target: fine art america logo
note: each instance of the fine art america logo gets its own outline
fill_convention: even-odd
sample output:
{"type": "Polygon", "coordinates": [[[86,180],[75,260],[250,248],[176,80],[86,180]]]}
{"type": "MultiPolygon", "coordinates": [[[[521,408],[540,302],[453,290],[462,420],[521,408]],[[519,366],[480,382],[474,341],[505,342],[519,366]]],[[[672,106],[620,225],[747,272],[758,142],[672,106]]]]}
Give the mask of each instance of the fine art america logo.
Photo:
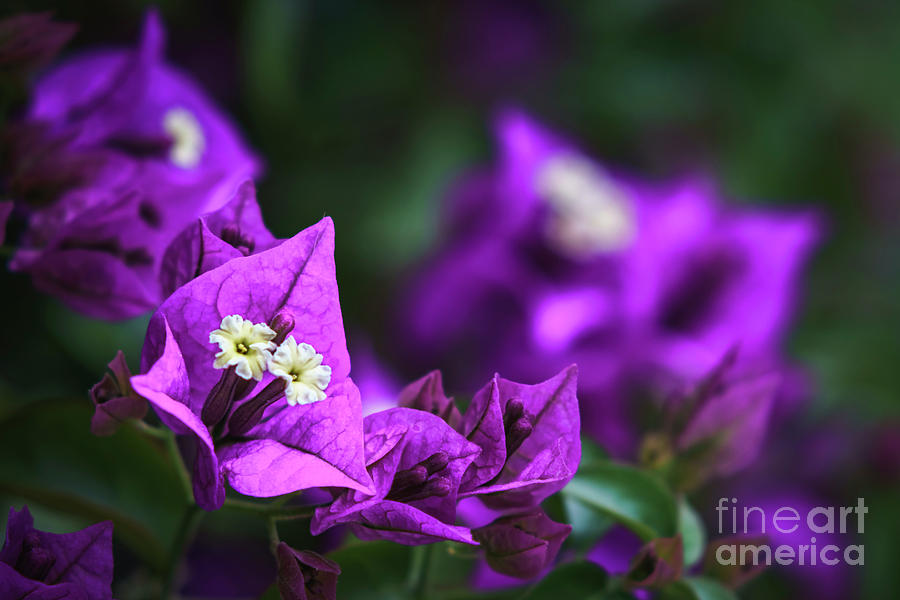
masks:
{"type": "Polygon", "coordinates": [[[757,506],[739,506],[736,498],[720,498],[716,510],[718,514],[718,532],[730,537],[722,540],[715,553],[717,563],[727,566],[788,565],[811,566],[822,565],[833,566],[842,562],[849,565],[864,565],[864,544],[837,545],[844,535],[848,541],[853,541],[855,534],[864,534],[865,516],[868,512],[863,498],[858,498],[856,506],[817,506],[804,510],[785,505],[767,509],[757,506]]]}

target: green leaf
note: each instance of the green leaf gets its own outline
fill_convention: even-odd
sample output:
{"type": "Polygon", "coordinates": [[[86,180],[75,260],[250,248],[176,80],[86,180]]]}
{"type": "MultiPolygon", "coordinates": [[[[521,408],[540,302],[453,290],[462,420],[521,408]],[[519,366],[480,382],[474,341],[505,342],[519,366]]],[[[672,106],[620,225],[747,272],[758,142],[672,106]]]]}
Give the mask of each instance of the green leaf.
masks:
{"type": "Polygon", "coordinates": [[[86,398],[83,402],[68,400],[34,402],[0,420],[0,464],[5,465],[0,475],[0,493],[5,501],[33,503],[58,512],[79,517],[86,524],[108,519],[114,522],[114,535],[153,569],[164,569],[166,552],[173,539],[184,504],[183,495],[175,472],[160,447],[130,427],[123,427],[112,437],[98,438],[89,433],[91,409],[86,398]]]}
{"type": "Polygon", "coordinates": [[[594,563],[583,561],[564,564],[553,571],[522,596],[523,600],[597,599],[603,598],[608,579],[606,571],[594,563]]]}
{"type": "Polygon", "coordinates": [[[572,526],[572,531],[567,541],[578,551],[586,551],[592,548],[600,538],[615,522],[612,518],[605,513],[594,509],[587,503],[571,495],[559,494],[562,500],[565,516],[564,521],[572,526]]]}
{"type": "Polygon", "coordinates": [[[604,514],[633,531],[646,541],[656,538],[673,536],[677,533],[678,511],[675,498],[659,479],[648,473],[632,467],[610,462],[596,464],[580,470],[562,492],[566,496],[574,499],[604,514]]]}
{"type": "Polygon", "coordinates": [[[736,594],[715,581],[711,579],[703,577],[696,577],[694,578],[688,578],[670,585],[663,592],[661,597],[665,600],[738,600],[736,594]]]}
{"type": "Polygon", "coordinates": [[[682,535],[684,551],[684,567],[691,567],[702,558],[706,543],[706,535],[705,528],[699,515],[686,499],[681,498],[678,505],[678,530],[682,535]]]}
{"type": "Polygon", "coordinates": [[[385,600],[405,597],[407,572],[410,562],[410,548],[394,543],[378,541],[351,543],[327,556],[341,566],[342,573],[338,581],[338,597],[349,600],[385,600]]]}

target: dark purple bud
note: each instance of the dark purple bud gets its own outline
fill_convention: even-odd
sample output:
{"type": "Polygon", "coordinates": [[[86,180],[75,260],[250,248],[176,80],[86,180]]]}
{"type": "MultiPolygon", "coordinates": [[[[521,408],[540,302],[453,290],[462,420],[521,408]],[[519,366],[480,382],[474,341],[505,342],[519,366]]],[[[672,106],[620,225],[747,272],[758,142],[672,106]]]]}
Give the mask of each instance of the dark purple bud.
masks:
{"type": "Polygon", "coordinates": [[[55,562],[56,558],[48,549],[41,547],[39,536],[34,532],[30,532],[24,538],[21,552],[15,566],[16,571],[28,578],[37,581],[44,581],[55,562]]]}
{"type": "Polygon", "coordinates": [[[449,477],[443,476],[437,476],[430,479],[420,486],[418,490],[411,490],[411,493],[399,500],[407,503],[431,497],[446,497],[452,490],[452,483],[449,477]]]}
{"type": "Polygon", "coordinates": [[[222,374],[219,379],[210,391],[204,404],[201,413],[201,418],[204,424],[210,427],[214,426],[222,420],[229,410],[234,399],[238,382],[242,380],[237,374],[234,366],[226,369],[222,374]]]}
{"type": "Polygon", "coordinates": [[[295,325],[295,320],[293,314],[288,311],[281,311],[272,320],[269,327],[276,332],[276,336],[272,341],[278,346],[285,340],[287,336],[293,329],[295,325]]]}
{"type": "Polygon", "coordinates": [[[130,378],[131,374],[123,354],[120,350],[116,356],[108,365],[110,373],[106,373],[100,381],[91,388],[90,395],[95,407],[95,411],[92,419],[91,430],[94,435],[102,436],[111,435],[123,421],[130,419],[141,419],[146,415],[148,408],[147,402],[133,391],[130,385],[130,378]]]}
{"type": "Polygon", "coordinates": [[[245,256],[251,255],[255,247],[255,241],[241,230],[237,224],[228,224],[223,227],[222,232],[220,236],[222,240],[240,251],[245,256]]]}
{"type": "Polygon", "coordinates": [[[395,475],[392,486],[386,497],[388,499],[402,501],[411,494],[417,493],[421,490],[429,475],[426,467],[421,465],[417,465],[409,469],[398,471],[395,475]]]}
{"type": "Polygon", "coordinates": [[[507,428],[513,423],[519,419],[525,414],[524,404],[519,398],[512,398],[507,402],[504,413],[504,423],[507,428]]]}
{"type": "Polygon", "coordinates": [[[525,415],[519,418],[509,426],[506,432],[506,452],[508,457],[517,451],[524,441],[529,437],[533,430],[533,424],[532,417],[526,413],[525,415]]]}
{"type": "Polygon", "coordinates": [[[281,541],[278,546],[276,552],[278,567],[277,585],[282,600],[336,600],[337,579],[341,572],[338,564],[312,551],[297,551],[281,541]]]}
{"type": "Polygon", "coordinates": [[[680,534],[675,537],[669,538],[661,538],[653,540],[643,547],[633,561],[625,577],[626,585],[629,589],[640,588],[660,588],[679,579],[683,568],[683,544],[680,534]]]}
{"type": "Polygon", "coordinates": [[[228,434],[237,437],[242,436],[259,423],[263,416],[265,409],[278,399],[283,396],[285,389],[285,382],[280,378],[276,378],[264,387],[257,395],[240,405],[233,413],[228,421],[228,434]]]}
{"type": "Polygon", "coordinates": [[[429,476],[445,469],[449,463],[449,457],[447,453],[442,451],[440,451],[433,454],[423,461],[418,463],[426,469],[429,476]]]}
{"type": "Polygon", "coordinates": [[[563,542],[571,531],[571,526],[554,522],[538,507],[530,512],[499,518],[487,526],[472,530],[473,538],[481,544],[489,566],[496,572],[522,579],[529,579],[538,575],[554,561],[563,542]]]}

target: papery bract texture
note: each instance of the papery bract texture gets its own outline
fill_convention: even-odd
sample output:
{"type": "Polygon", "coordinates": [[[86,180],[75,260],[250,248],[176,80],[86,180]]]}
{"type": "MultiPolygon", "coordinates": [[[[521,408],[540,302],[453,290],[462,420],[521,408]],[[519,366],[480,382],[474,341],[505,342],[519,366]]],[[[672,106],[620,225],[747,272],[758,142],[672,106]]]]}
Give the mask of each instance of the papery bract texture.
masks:
{"type": "Polygon", "coordinates": [[[0,551],[0,597],[42,600],[112,600],[111,586],[113,576],[112,523],[104,522],[73,533],[55,534],[34,529],[31,515],[26,506],[19,512],[11,507],[7,523],[5,543],[0,551]]]}
{"type": "MultiPolygon", "coordinates": [[[[335,276],[333,223],[327,218],[278,245],[254,255],[235,258],[187,283],[166,300],[151,319],[142,355],[142,375],[131,378],[134,389],[151,402],[164,422],[176,432],[194,436],[199,445],[194,483],[198,503],[206,509],[217,509],[224,499],[224,476],[239,493],[263,497],[279,495],[310,487],[335,486],[371,492],[371,482],[364,463],[362,418],[358,391],[349,376],[350,368],[335,276]],[[291,328],[281,334],[312,345],[332,371],[324,400],[303,406],[289,406],[283,396],[266,407],[260,420],[238,435],[231,435],[227,427],[217,434],[215,441],[203,419],[204,406],[226,371],[214,368],[217,347],[210,343],[210,333],[218,329],[226,316],[239,315],[249,323],[274,323],[278,315],[289,313],[291,328]]],[[[250,380],[257,390],[278,389],[277,379],[267,372],[259,383],[250,380]]]]}
{"type": "Polygon", "coordinates": [[[553,563],[563,542],[572,530],[571,526],[554,522],[538,507],[527,513],[512,515],[500,518],[486,526],[473,530],[473,536],[484,548],[486,560],[492,569],[500,573],[521,579],[530,579],[540,574],[545,568],[553,563]]]}
{"type": "Polygon", "coordinates": [[[419,545],[445,540],[474,544],[468,528],[454,525],[459,485],[463,474],[481,450],[435,415],[411,408],[399,407],[372,414],[365,418],[365,446],[367,467],[374,483],[375,494],[349,490],[340,495],[330,505],[317,509],[312,522],[312,533],[317,535],[338,524],[349,524],[353,532],[362,540],[383,539],[407,545],[419,545]]]}

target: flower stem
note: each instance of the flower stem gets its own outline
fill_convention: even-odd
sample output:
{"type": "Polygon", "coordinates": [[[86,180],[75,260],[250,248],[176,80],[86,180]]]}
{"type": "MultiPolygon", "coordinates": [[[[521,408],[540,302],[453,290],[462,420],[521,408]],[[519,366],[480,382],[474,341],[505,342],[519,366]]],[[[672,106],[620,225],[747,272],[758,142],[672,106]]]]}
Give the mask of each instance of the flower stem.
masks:
{"type": "Polygon", "coordinates": [[[177,597],[177,589],[176,582],[180,572],[179,568],[187,548],[194,536],[204,513],[193,501],[186,509],[178,528],[170,553],[161,597],[165,600],[172,600],[177,597]]]}
{"type": "Polygon", "coordinates": [[[278,546],[280,542],[280,538],[278,533],[276,519],[271,517],[267,519],[267,529],[270,541],[270,546],[271,552],[275,555],[278,546]]]}
{"type": "Polygon", "coordinates": [[[179,449],[177,443],[175,434],[170,432],[164,438],[166,447],[175,465],[181,485],[182,489],[189,504],[195,504],[190,476],[184,463],[179,449]]]}
{"type": "Polygon", "coordinates": [[[131,420],[130,423],[136,430],[144,434],[158,439],[165,440],[172,434],[168,429],[151,425],[141,420],[131,420]]]}
{"type": "Polygon", "coordinates": [[[223,508],[252,513],[274,520],[285,520],[309,518],[312,517],[314,510],[319,506],[284,506],[277,504],[266,504],[230,498],[226,498],[223,508]]]}
{"type": "Polygon", "coordinates": [[[434,549],[434,544],[428,544],[414,547],[411,554],[410,569],[407,584],[410,598],[414,600],[424,600],[426,596],[428,574],[434,549]]]}

